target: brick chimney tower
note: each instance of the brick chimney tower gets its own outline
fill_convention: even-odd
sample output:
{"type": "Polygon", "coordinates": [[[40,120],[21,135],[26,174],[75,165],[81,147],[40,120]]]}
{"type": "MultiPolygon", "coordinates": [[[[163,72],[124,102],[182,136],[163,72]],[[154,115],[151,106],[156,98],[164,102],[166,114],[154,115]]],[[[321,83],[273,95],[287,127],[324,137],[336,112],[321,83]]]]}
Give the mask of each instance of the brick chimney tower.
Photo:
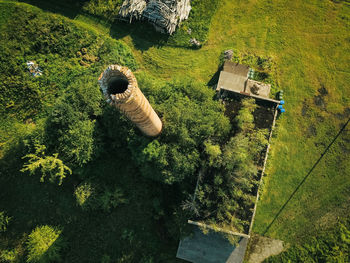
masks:
{"type": "Polygon", "coordinates": [[[126,67],[115,65],[110,65],[100,76],[98,80],[102,91],[106,99],[107,103],[117,108],[125,114],[145,135],[152,136],[156,136],[160,134],[162,129],[162,122],[146,98],[138,87],[137,81],[131,70],[126,67]]]}

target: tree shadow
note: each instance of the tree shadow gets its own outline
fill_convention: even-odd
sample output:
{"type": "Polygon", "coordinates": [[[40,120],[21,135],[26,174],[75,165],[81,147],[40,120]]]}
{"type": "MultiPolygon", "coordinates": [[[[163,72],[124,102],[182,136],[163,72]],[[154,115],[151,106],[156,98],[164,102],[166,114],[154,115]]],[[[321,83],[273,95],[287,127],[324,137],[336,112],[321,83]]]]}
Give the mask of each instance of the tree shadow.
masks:
{"type": "MultiPolygon", "coordinates": [[[[4,235],[8,241],[6,245],[9,249],[18,246],[19,240],[25,248],[24,233],[28,234],[38,226],[46,225],[62,228],[61,236],[67,245],[59,251],[63,262],[100,262],[103,256],[107,255],[116,261],[126,255],[130,256],[130,262],[137,262],[141,258],[145,260],[159,254],[170,259],[176,252],[177,237],[169,232],[169,227],[173,225],[174,221],[169,222],[174,207],[179,206],[179,189],[162,185],[142,177],[130,158],[130,154],[126,152],[120,152],[121,148],[109,149],[97,159],[87,165],[85,178],[97,178],[99,183],[106,184],[111,187],[120,187],[129,202],[109,211],[105,211],[100,209],[85,211],[77,205],[74,195],[74,188],[80,181],[77,176],[73,175],[65,180],[61,186],[47,182],[41,183],[38,176],[30,176],[18,172],[23,165],[21,158],[24,153],[20,144],[0,160],[0,207],[5,210],[8,216],[12,217],[8,230],[4,235]],[[11,160],[6,166],[1,164],[11,160]]],[[[45,258],[57,250],[55,242],[42,257],[45,258]]]]}
{"type": "Polygon", "coordinates": [[[179,207],[181,200],[181,187],[167,186],[142,177],[138,169],[131,159],[131,155],[127,148],[125,134],[130,131],[132,124],[125,119],[120,117],[120,112],[111,107],[105,107],[103,115],[95,120],[101,123],[104,135],[103,140],[107,142],[100,156],[84,166],[84,173],[72,175],[66,178],[61,186],[47,182],[41,183],[38,176],[29,176],[18,171],[24,166],[21,157],[26,153],[23,144],[19,143],[9,150],[0,160],[0,205],[13,219],[6,234],[8,242],[6,246],[10,249],[19,245],[25,247],[26,235],[38,226],[46,225],[62,228],[61,235],[67,245],[60,250],[56,249],[56,242],[43,254],[42,258],[51,257],[52,253],[59,250],[63,262],[100,262],[102,257],[106,255],[115,261],[127,254],[129,262],[139,262],[140,258],[144,261],[153,259],[153,255],[162,254],[163,262],[170,262],[176,252],[176,247],[179,229],[173,214],[174,207],[179,207]],[[100,208],[84,210],[77,204],[74,194],[77,184],[92,178],[96,181],[94,186],[106,186],[112,189],[121,188],[124,197],[129,200],[127,204],[121,204],[107,211],[100,208]],[[121,127],[125,127],[122,131],[116,132],[121,127]]]}
{"type": "Polygon", "coordinates": [[[264,236],[270,229],[282,212],[286,207],[291,200],[295,195],[299,189],[305,182],[310,175],[320,162],[329,150],[330,148],[341,134],[343,132],[350,121],[350,117],[338,132],[338,133],[328,145],[321,155],[314,164],[295,189],[284,204],[282,206],[275,216],[274,218],[266,228],[262,234],[264,236]]]}
{"type": "Polygon", "coordinates": [[[155,30],[153,26],[148,23],[144,21],[134,21],[131,23],[115,20],[110,29],[110,36],[115,39],[119,40],[129,35],[131,37],[133,44],[135,48],[143,52],[154,46],[158,48],[166,45],[170,35],[160,33],[155,30]]]}
{"type": "Polygon", "coordinates": [[[48,11],[53,13],[57,13],[67,17],[71,19],[74,19],[81,11],[83,4],[88,0],[62,0],[58,1],[50,0],[20,0],[20,2],[23,2],[37,7],[43,10],[48,11]]]}
{"type": "Polygon", "coordinates": [[[81,9],[87,0],[63,0],[59,1],[47,0],[18,0],[20,1],[37,7],[45,11],[60,14],[71,19],[76,18],[80,13],[100,23],[110,25],[110,30],[109,34],[113,39],[119,40],[127,36],[131,37],[134,47],[142,52],[147,50],[152,47],[156,47],[159,48],[165,45],[174,47],[190,49],[198,49],[189,45],[178,45],[170,43],[171,36],[163,33],[157,32],[153,26],[146,21],[139,21],[135,20],[130,23],[116,19],[112,20],[108,20],[102,17],[86,13],[81,9]]]}

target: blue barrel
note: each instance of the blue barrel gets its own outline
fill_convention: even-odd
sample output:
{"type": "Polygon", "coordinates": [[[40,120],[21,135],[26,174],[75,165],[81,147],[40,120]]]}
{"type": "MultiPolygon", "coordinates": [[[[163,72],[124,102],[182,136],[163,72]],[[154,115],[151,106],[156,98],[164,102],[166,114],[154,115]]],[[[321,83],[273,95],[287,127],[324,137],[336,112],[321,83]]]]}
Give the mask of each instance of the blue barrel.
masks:
{"type": "Polygon", "coordinates": [[[280,105],[286,104],[285,103],[285,101],[284,100],[280,100],[280,105]]]}
{"type": "Polygon", "coordinates": [[[282,113],[286,112],[285,111],[285,109],[283,108],[279,111],[282,113]]]}
{"type": "Polygon", "coordinates": [[[283,109],[283,106],[282,105],[278,105],[278,109],[281,110],[283,109]]]}

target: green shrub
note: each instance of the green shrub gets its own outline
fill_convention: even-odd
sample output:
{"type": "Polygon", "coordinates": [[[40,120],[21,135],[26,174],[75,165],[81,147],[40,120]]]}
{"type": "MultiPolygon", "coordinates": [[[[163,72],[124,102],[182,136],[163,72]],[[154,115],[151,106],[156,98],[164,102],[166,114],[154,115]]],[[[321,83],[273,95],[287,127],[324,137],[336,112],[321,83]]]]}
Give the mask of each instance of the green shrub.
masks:
{"type": "Polygon", "coordinates": [[[3,262],[9,262],[7,263],[16,262],[18,259],[18,251],[15,249],[11,250],[4,250],[0,251],[0,261],[3,262]]]}
{"type": "Polygon", "coordinates": [[[109,211],[113,208],[115,208],[120,205],[123,204],[128,203],[128,200],[124,198],[124,197],[123,193],[121,189],[116,187],[113,191],[106,189],[105,190],[99,198],[99,202],[101,207],[104,211],[109,211]]]}
{"type": "Polygon", "coordinates": [[[128,200],[124,198],[124,194],[120,188],[116,187],[110,188],[112,187],[100,186],[98,183],[84,182],[77,187],[74,193],[78,205],[81,206],[83,210],[93,210],[100,209],[106,212],[108,212],[112,209],[117,207],[122,204],[128,203],[128,200]]]}
{"type": "Polygon", "coordinates": [[[63,161],[58,158],[58,154],[56,153],[51,156],[45,155],[45,151],[46,147],[43,145],[35,144],[35,154],[27,154],[22,158],[28,158],[28,162],[24,164],[23,169],[22,167],[21,172],[25,172],[28,171],[30,175],[37,173],[41,174],[40,181],[43,183],[47,175],[50,182],[55,182],[58,178],[58,184],[61,185],[64,178],[72,173],[71,169],[63,163],[63,161]]]}
{"type": "Polygon", "coordinates": [[[59,153],[63,160],[73,168],[80,167],[95,157],[99,154],[99,140],[95,137],[96,122],[96,118],[101,115],[102,111],[101,105],[102,97],[101,93],[96,82],[96,78],[91,76],[78,79],[68,87],[69,89],[58,101],[52,111],[47,121],[45,130],[46,136],[45,144],[46,143],[50,151],[59,153]]]}
{"type": "Polygon", "coordinates": [[[27,244],[26,242],[28,252],[27,259],[27,263],[42,263],[57,262],[61,261],[60,253],[63,248],[65,244],[63,240],[60,235],[61,235],[62,231],[56,228],[45,225],[35,228],[28,237],[27,244]]]}
{"type": "Polygon", "coordinates": [[[101,263],[110,263],[111,261],[111,259],[109,255],[104,254],[101,259],[101,263]]]}
{"type": "Polygon", "coordinates": [[[82,183],[75,189],[74,194],[78,205],[82,207],[85,210],[87,207],[88,202],[89,198],[93,195],[94,191],[93,187],[88,183],[82,183]]]}
{"type": "Polygon", "coordinates": [[[267,145],[267,131],[255,128],[253,113],[257,106],[254,99],[243,99],[241,108],[235,118],[237,125],[237,129],[234,136],[220,146],[205,142],[205,150],[210,161],[205,163],[206,173],[200,181],[196,194],[197,200],[196,204],[191,204],[200,212],[196,215],[200,220],[205,218],[206,222],[214,227],[229,228],[236,231],[246,231],[248,226],[255,197],[253,193],[253,189],[257,184],[257,165],[261,158],[261,153],[267,145]]]}
{"type": "Polygon", "coordinates": [[[139,166],[142,173],[145,177],[170,184],[195,176],[197,170],[201,165],[204,143],[209,139],[220,141],[224,140],[231,128],[228,118],[224,114],[224,106],[217,101],[213,101],[214,92],[199,84],[187,79],[177,80],[166,83],[156,83],[139,77],[140,86],[148,88],[143,89],[163,121],[163,130],[160,136],[155,139],[137,136],[132,133],[128,135],[129,145],[133,158],[139,166]]]}
{"type": "Polygon", "coordinates": [[[3,211],[1,211],[0,214],[0,233],[6,231],[10,221],[11,221],[11,218],[5,215],[7,214],[3,211]]]}
{"type": "Polygon", "coordinates": [[[214,144],[210,141],[206,141],[205,143],[204,141],[205,151],[206,155],[207,153],[209,164],[210,166],[214,166],[214,163],[219,160],[217,159],[221,156],[222,152],[219,145],[215,144],[214,144]]]}
{"type": "Polygon", "coordinates": [[[109,20],[114,18],[118,13],[121,6],[123,2],[123,0],[90,0],[90,1],[86,3],[83,7],[84,11],[93,15],[100,16],[105,18],[109,20]]]}

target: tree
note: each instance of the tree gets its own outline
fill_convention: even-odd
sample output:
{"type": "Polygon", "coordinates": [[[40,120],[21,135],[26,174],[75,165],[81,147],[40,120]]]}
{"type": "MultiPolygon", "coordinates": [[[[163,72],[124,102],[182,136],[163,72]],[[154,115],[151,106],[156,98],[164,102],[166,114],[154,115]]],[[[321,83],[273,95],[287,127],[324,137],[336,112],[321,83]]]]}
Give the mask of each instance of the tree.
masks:
{"type": "Polygon", "coordinates": [[[3,211],[1,211],[0,214],[0,233],[3,232],[5,232],[7,229],[8,225],[11,220],[11,218],[7,216],[5,212],[3,211]]]}
{"type": "Polygon", "coordinates": [[[215,166],[215,162],[218,160],[222,153],[222,152],[219,145],[215,144],[214,144],[210,141],[206,141],[205,143],[204,141],[205,151],[206,155],[207,153],[209,164],[209,166],[215,166]]]}
{"type": "Polygon", "coordinates": [[[128,203],[128,200],[124,196],[123,191],[118,187],[114,187],[112,188],[108,186],[104,186],[96,182],[84,182],[78,186],[75,191],[74,194],[76,198],[78,205],[81,206],[83,210],[92,210],[101,209],[107,212],[116,207],[122,204],[128,203]]]}
{"type": "Polygon", "coordinates": [[[96,79],[88,78],[78,80],[68,88],[70,89],[57,104],[52,111],[46,126],[46,143],[50,151],[59,153],[63,160],[73,168],[80,167],[91,160],[99,153],[99,139],[95,137],[96,122],[96,118],[102,114],[101,103],[102,96],[96,84],[96,79]]]}
{"type": "Polygon", "coordinates": [[[238,114],[235,119],[235,120],[240,131],[246,134],[250,132],[254,129],[254,117],[252,113],[256,109],[257,105],[255,103],[255,99],[253,98],[245,98],[247,99],[242,99],[242,106],[238,113],[238,114]]]}
{"type": "Polygon", "coordinates": [[[28,252],[27,259],[27,263],[45,263],[56,262],[61,261],[60,251],[61,251],[65,244],[64,240],[61,237],[62,230],[60,230],[57,228],[44,225],[45,226],[36,227],[31,233],[28,237],[27,244],[26,242],[28,252]]]}
{"type": "MultiPolygon", "coordinates": [[[[255,128],[253,112],[256,108],[255,99],[242,99],[242,106],[235,119],[238,127],[236,133],[221,147],[208,141],[204,143],[206,153],[210,162],[205,163],[207,170],[206,174],[199,185],[197,193],[198,204],[192,204],[192,207],[199,207],[200,214],[199,218],[203,219],[214,227],[225,227],[229,226],[237,231],[243,231],[249,225],[248,220],[250,216],[250,208],[253,206],[254,198],[252,191],[257,182],[257,165],[260,160],[260,155],[267,143],[267,135],[265,131],[255,128]]],[[[191,208],[188,204],[185,208],[191,208]]]]}
{"type": "Polygon", "coordinates": [[[161,117],[163,124],[163,130],[161,135],[156,139],[134,136],[129,136],[129,145],[133,158],[139,166],[142,174],[146,177],[163,182],[167,184],[171,184],[178,182],[195,175],[202,162],[206,158],[203,154],[204,143],[212,139],[214,141],[222,141],[227,135],[231,128],[228,118],[224,114],[224,107],[217,101],[213,101],[214,92],[199,84],[185,79],[177,80],[167,83],[156,83],[141,76],[139,83],[140,86],[146,87],[145,92],[148,96],[155,109],[161,117]]]}
{"type": "Polygon", "coordinates": [[[63,161],[58,158],[58,154],[56,153],[51,156],[46,156],[45,153],[46,146],[37,144],[35,146],[35,154],[28,154],[23,157],[23,159],[28,158],[28,162],[25,164],[21,170],[22,172],[29,171],[30,176],[31,175],[37,172],[41,174],[40,182],[44,182],[46,176],[49,175],[49,181],[52,182],[59,180],[59,185],[63,184],[62,183],[64,178],[72,173],[71,169],[63,163],[63,161]]]}
{"type": "Polygon", "coordinates": [[[3,262],[18,262],[19,256],[19,251],[16,249],[11,250],[3,249],[0,252],[0,261],[3,262]]]}
{"type": "Polygon", "coordinates": [[[95,190],[90,183],[82,183],[75,189],[74,194],[78,205],[84,210],[85,210],[88,208],[89,200],[93,195],[95,190]]]}

